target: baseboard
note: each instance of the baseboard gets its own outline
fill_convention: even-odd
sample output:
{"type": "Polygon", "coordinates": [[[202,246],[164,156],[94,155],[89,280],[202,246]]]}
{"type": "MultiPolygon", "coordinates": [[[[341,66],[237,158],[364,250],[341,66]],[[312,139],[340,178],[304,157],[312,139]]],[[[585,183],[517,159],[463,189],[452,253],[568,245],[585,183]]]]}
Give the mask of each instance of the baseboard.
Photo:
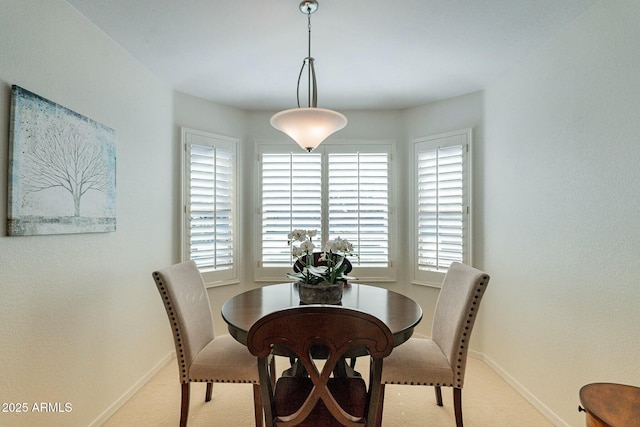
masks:
{"type": "Polygon", "coordinates": [[[469,351],[469,356],[473,357],[482,361],[494,371],[499,376],[504,380],[522,396],[555,426],[558,427],[570,427],[570,425],[563,420],[548,407],[537,398],[506,371],[490,358],[482,353],[478,352],[469,351]]]}
{"type": "Polygon", "coordinates": [[[468,357],[480,360],[484,363],[506,382],[545,417],[556,427],[571,427],[556,414],[546,406],[505,370],[494,361],[483,353],[469,349],[468,353],[468,357]]]}
{"type": "Polygon", "coordinates": [[[468,353],[468,357],[471,357],[475,359],[480,359],[478,360],[484,361],[484,354],[480,352],[479,352],[469,349],[468,353]]]}
{"type": "Polygon", "coordinates": [[[88,426],[91,427],[98,427],[102,425],[123,406],[152,378],[164,367],[175,358],[175,351],[172,351],[162,359],[117,400],[111,405],[88,426]]]}

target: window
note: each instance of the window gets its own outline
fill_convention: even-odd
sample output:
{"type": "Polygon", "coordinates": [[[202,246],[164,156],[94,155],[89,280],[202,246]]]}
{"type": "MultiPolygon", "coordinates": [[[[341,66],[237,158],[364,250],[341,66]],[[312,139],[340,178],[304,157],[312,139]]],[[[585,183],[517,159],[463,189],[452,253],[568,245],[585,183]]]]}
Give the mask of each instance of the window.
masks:
{"type": "Polygon", "coordinates": [[[368,265],[376,267],[387,267],[389,262],[389,154],[384,152],[376,153],[349,152],[345,153],[330,153],[328,157],[328,174],[329,188],[328,192],[329,226],[329,235],[333,238],[339,236],[348,240],[354,244],[358,258],[354,260],[353,265],[368,265]]]}
{"type": "Polygon", "coordinates": [[[183,260],[194,260],[208,285],[228,284],[237,280],[236,252],[236,150],[237,140],[194,130],[182,129],[182,139],[184,146],[183,177],[183,221],[182,254],[183,260]]]}
{"type": "Polygon", "coordinates": [[[287,236],[293,229],[318,230],[320,237],[322,210],[321,202],[322,192],[321,155],[313,153],[309,154],[290,153],[264,153],[261,157],[262,184],[261,188],[262,248],[262,265],[266,267],[289,266],[293,263],[287,241],[287,236]]]}
{"type": "Polygon", "coordinates": [[[316,229],[318,234],[314,241],[319,251],[322,243],[339,236],[351,242],[358,257],[350,257],[356,277],[372,280],[393,280],[391,237],[393,225],[390,217],[391,181],[391,144],[351,143],[333,144],[325,142],[312,153],[292,152],[292,145],[259,144],[258,148],[259,172],[259,213],[260,247],[257,254],[259,262],[256,280],[282,281],[286,271],[290,271],[293,261],[287,241],[287,234],[294,229],[316,229]]]}
{"type": "Polygon", "coordinates": [[[467,263],[471,262],[470,182],[470,160],[471,130],[456,132],[414,140],[415,174],[415,237],[414,283],[439,285],[451,262],[457,261],[467,263]]]}

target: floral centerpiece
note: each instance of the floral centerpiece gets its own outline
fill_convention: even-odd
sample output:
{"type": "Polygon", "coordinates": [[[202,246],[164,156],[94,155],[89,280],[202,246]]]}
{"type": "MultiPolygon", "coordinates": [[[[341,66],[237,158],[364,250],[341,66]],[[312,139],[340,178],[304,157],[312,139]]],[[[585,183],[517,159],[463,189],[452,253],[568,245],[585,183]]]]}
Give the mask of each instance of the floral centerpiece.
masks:
{"type": "Polygon", "coordinates": [[[324,244],[317,260],[319,265],[316,265],[316,258],[314,251],[316,247],[312,240],[316,236],[317,230],[308,230],[294,229],[288,236],[288,243],[291,247],[292,255],[302,267],[301,271],[287,274],[287,277],[298,282],[301,300],[306,303],[304,294],[311,286],[318,289],[308,291],[316,294],[324,290],[328,291],[333,290],[334,294],[339,293],[339,297],[335,294],[332,298],[325,294],[321,296],[321,302],[336,303],[340,301],[342,294],[343,284],[356,278],[344,275],[349,263],[344,262],[347,256],[353,255],[353,245],[347,240],[339,237],[324,244]]]}

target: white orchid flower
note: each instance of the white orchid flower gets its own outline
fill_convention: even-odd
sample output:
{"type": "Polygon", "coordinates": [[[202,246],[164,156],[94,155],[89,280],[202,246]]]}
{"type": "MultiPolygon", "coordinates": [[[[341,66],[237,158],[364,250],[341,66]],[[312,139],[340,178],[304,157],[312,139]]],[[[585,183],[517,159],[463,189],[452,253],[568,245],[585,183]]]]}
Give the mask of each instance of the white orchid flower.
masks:
{"type": "Polygon", "coordinates": [[[292,247],[292,256],[296,258],[300,258],[301,256],[305,255],[305,252],[299,247],[294,247],[296,246],[292,247]]]}
{"type": "Polygon", "coordinates": [[[323,249],[324,252],[330,252],[328,251],[335,252],[337,249],[337,245],[336,247],[335,241],[331,240],[329,241],[328,241],[324,244],[323,249]]]}
{"type": "Polygon", "coordinates": [[[291,245],[291,242],[300,241],[304,241],[306,237],[306,231],[301,229],[294,229],[293,231],[288,234],[288,239],[291,245]]]}
{"type": "Polygon", "coordinates": [[[300,248],[302,251],[308,253],[313,251],[315,247],[315,246],[310,240],[306,240],[301,243],[300,248]]]}

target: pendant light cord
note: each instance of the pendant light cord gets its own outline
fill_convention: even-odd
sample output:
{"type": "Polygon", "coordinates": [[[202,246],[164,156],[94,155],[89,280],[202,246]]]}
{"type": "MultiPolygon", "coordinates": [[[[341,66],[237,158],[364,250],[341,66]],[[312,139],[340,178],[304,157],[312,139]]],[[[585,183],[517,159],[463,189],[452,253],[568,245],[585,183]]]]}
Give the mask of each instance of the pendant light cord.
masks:
{"type": "Polygon", "coordinates": [[[308,57],[304,59],[298,78],[297,87],[297,100],[298,108],[300,108],[300,84],[305,65],[308,60],[308,106],[315,108],[317,105],[317,87],[314,64],[314,60],[311,56],[311,7],[307,5],[308,27],[308,57]],[[312,85],[313,87],[313,93],[312,90],[312,85]]]}

